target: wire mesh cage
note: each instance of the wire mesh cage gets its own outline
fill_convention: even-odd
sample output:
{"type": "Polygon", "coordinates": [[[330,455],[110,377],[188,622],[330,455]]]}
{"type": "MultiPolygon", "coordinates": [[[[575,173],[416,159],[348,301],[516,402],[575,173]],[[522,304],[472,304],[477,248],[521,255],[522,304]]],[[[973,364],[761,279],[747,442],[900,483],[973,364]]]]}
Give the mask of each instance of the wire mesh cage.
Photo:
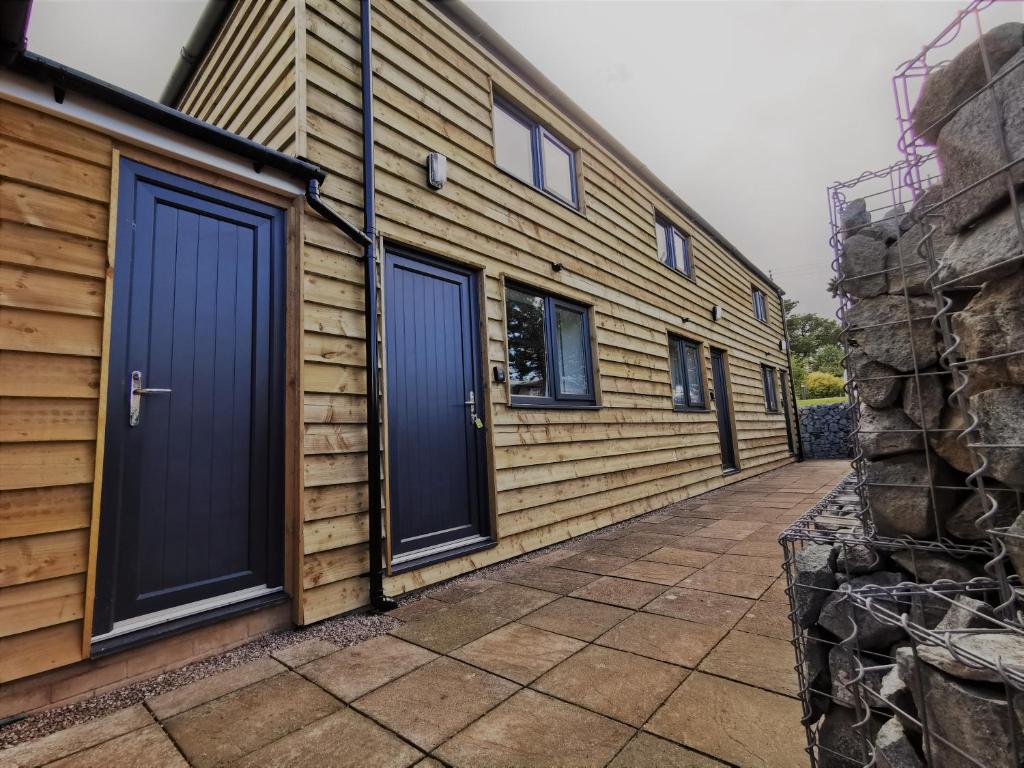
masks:
{"type": "Polygon", "coordinates": [[[854,429],[853,473],[836,491],[782,534],[797,669],[812,766],[958,766],[1024,767],[1024,624],[1021,607],[1024,554],[1024,90],[1024,3],[974,0],[914,58],[900,66],[894,78],[901,161],[828,187],[833,263],[854,429]]]}

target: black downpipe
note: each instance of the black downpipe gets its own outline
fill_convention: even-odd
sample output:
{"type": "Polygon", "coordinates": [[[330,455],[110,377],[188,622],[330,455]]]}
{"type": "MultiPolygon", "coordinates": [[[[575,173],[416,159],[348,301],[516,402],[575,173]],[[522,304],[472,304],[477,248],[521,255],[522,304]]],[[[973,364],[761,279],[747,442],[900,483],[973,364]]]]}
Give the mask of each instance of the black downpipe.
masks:
{"type": "MultiPolygon", "coordinates": [[[[784,329],[784,337],[786,345],[787,368],[789,373],[789,387],[791,392],[795,434],[794,452],[797,461],[801,463],[804,459],[798,407],[792,365],[792,355],[789,338],[787,314],[785,310],[785,301],[781,291],[777,291],[781,309],[784,329]]],[[[787,421],[790,414],[786,414],[787,421]]]]}
{"type": "Polygon", "coordinates": [[[366,417],[368,434],[367,464],[369,496],[369,570],[371,607],[378,611],[388,611],[397,607],[397,601],[384,595],[383,582],[383,534],[381,500],[381,446],[379,397],[380,392],[378,332],[377,279],[374,154],[372,21],[370,0],[361,0],[361,71],[362,93],[363,172],[365,258],[364,293],[366,351],[367,395],[366,417]]]}
{"type": "Polygon", "coordinates": [[[369,236],[329,208],[322,200],[319,193],[319,182],[315,177],[308,180],[306,195],[306,201],[312,208],[342,231],[353,240],[365,247],[372,246],[373,241],[369,236]]]}

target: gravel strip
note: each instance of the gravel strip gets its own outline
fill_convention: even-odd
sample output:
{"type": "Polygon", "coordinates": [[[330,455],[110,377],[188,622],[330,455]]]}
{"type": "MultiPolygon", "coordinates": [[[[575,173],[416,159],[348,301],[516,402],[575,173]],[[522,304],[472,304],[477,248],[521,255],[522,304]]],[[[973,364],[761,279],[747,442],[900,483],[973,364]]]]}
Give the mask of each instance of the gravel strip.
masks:
{"type": "MultiPolygon", "coordinates": [[[[403,623],[386,615],[363,611],[325,620],[307,627],[272,633],[226,652],[80,702],[44,711],[0,728],[0,749],[38,738],[134,705],[159,694],[185,686],[203,678],[252,661],[289,646],[312,639],[331,641],[341,649],[387,633],[403,623]]],[[[494,575],[520,564],[607,533],[630,527],[659,513],[681,510],[702,504],[730,489],[730,484],[631,518],[459,576],[399,597],[399,605],[406,605],[463,581],[494,575]]],[[[780,470],[773,470],[755,477],[768,478],[780,470]]]]}

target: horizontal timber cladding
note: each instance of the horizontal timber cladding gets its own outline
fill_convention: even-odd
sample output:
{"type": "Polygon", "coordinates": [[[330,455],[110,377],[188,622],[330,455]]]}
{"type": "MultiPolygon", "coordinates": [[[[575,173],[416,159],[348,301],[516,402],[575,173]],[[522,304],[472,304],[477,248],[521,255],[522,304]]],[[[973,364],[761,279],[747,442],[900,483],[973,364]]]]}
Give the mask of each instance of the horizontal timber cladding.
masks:
{"type": "MultiPolygon", "coordinates": [[[[62,116],[59,106],[33,106],[16,91],[0,94],[0,700],[9,681],[82,660],[87,648],[85,625],[91,618],[90,549],[97,531],[95,485],[105,410],[101,406],[102,370],[107,353],[103,335],[110,297],[112,218],[117,207],[110,197],[121,156],[287,208],[293,199],[237,180],[237,169],[224,160],[223,172],[173,159],[144,147],[148,137],[140,134],[138,145],[112,138],[83,115],[62,116]]],[[[307,418],[320,426],[305,436],[308,452],[331,457],[337,449],[366,449],[365,428],[353,416],[359,408],[340,394],[307,403],[307,418]]],[[[339,335],[345,324],[332,320],[338,332],[323,340],[311,332],[306,347],[310,364],[342,357],[355,371],[362,362],[359,342],[339,335]]],[[[326,518],[316,538],[332,577],[353,572],[337,565],[336,540],[349,537],[358,515],[338,524],[326,518]]]]}
{"type": "MultiPolygon", "coordinates": [[[[497,521],[498,547],[387,578],[386,591],[401,592],[565,539],[789,462],[784,415],[766,413],[760,365],[786,366],[780,300],[774,291],[621,161],[430,4],[413,0],[373,0],[377,226],[387,243],[410,246],[482,270],[485,368],[508,365],[504,322],[504,281],[512,280],[591,307],[599,410],[533,410],[509,407],[506,384],[488,384],[491,480],[497,521]],[[495,91],[519,105],[578,151],[581,210],[572,210],[496,168],[492,150],[491,105],[495,91]],[[710,384],[710,346],[727,351],[740,473],[723,478],[715,412],[674,412],[671,398],[668,334],[702,342],[705,387],[710,384]],[[657,212],[690,236],[695,282],[658,262],[654,221],[657,212]],[[448,183],[438,192],[427,188],[423,161],[431,151],[448,157],[448,183]],[[754,319],[751,292],[756,285],[768,297],[768,324],[754,319]],[[721,321],[711,321],[714,305],[725,309],[721,321]]],[[[314,621],[367,604],[366,552],[367,524],[363,276],[356,246],[311,212],[303,221],[303,367],[305,451],[301,577],[303,621],[314,621]]],[[[358,222],[363,218],[359,0],[289,0],[289,9],[275,12],[295,19],[296,152],[321,165],[329,175],[321,193],[338,212],[358,222]]],[[[187,110],[223,125],[226,81],[215,70],[265,17],[267,2],[254,2],[233,13],[184,101],[187,110]]]]}
{"type": "Polygon", "coordinates": [[[98,414],[113,143],[107,136],[0,98],[0,683],[81,659],[98,414]]]}

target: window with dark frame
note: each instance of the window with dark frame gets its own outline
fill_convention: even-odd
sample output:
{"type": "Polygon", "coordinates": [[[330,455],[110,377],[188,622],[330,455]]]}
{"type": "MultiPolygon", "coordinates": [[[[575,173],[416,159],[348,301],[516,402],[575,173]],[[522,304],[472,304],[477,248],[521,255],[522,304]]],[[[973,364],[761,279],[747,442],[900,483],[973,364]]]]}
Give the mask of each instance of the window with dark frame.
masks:
{"type": "Polygon", "coordinates": [[[779,408],[776,384],[775,369],[766,365],[761,365],[766,408],[767,412],[778,412],[779,408]]]}
{"type": "Polygon", "coordinates": [[[765,294],[759,289],[753,286],[752,290],[754,313],[756,319],[764,323],[768,323],[767,308],[765,294]]]}
{"type": "Polygon", "coordinates": [[[690,248],[690,239],[676,227],[658,215],[655,220],[658,257],[661,262],[689,277],[693,278],[693,266],[690,248]]]}
{"type": "Polygon", "coordinates": [[[525,182],[575,208],[579,208],[579,196],[577,184],[576,153],[541,124],[503,99],[495,98],[493,116],[495,157],[498,167],[525,182]]]}
{"type": "Polygon", "coordinates": [[[707,409],[702,360],[702,348],[699,343],[680,337],[669,335],[670,368],[673,408],[677,410],[703,410],[707,409]]]}
{"type": "Polygon", "coordinates": [[[506,288],[506,325],[509,363],[508,376],[513,405],[531,405],[555,407],[576,407],[596,404],[595,396],[588,309],[581,305],[523,286],[508,284],[506,288]]]}

